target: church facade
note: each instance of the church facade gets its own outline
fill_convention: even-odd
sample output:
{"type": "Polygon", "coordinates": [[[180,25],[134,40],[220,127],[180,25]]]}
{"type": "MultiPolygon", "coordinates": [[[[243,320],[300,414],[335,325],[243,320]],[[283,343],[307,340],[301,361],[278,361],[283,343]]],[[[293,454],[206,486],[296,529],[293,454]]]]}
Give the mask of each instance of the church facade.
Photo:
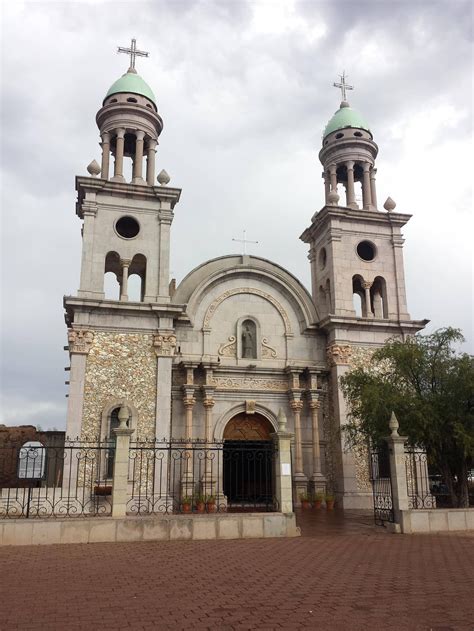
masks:
{"type": "Polygon", "coordinates": [[[325,129],[320,153],[325,191],[325,206],[311,218],[300,238],[308,244],[312,283],[311,293],[283,267],[262,258],[246,255],[230,255],[207,261],[190,272],[177,287],[170,279],[170,231],[181,191],[170,186],[166,172],[155,174],[155,152],[163,125],[152,90],[132,67],[108,90],[96,118],[101,137],[102,161],[88,165],[89,176],[76,177],[77,213],[82,222],[82,260],[78,295],[64,297],[70,359],[70,377],[66,435],[87,440],[111,435],[122,405],[130,412],[129,425],[140,439],[201,439],[205,441],[264,441],[278,429],[277,416],[282,410],[294,435],[292,466],[295,501],[304,490],[334,492],[341,507],[366,508],[372,505],[368,453],[346,449],[343,428],[348,418],[338,379],[352,366],[365,361],[387,338],[415,334],[426,322],[410,320],[406,304],[401,229],[411,216],[393,211],[396,205],[389,198],[381,210],[376,197],[375,164],[378,148],[366,123],[348,104],[343,90],[343,101],[325,129]],[[118,281],[119,293],[114,300],[105,298],[104,276],[111,273],[118,281]],[[129,300],[128,289],[131,275],[140,278],[140,300],[129,300]],[[125,156],[133,161],[132,181],[126,181],[123,166],[125,156]],[[360,187],[363,201],[358,201],[356,189],[360,187]]]}

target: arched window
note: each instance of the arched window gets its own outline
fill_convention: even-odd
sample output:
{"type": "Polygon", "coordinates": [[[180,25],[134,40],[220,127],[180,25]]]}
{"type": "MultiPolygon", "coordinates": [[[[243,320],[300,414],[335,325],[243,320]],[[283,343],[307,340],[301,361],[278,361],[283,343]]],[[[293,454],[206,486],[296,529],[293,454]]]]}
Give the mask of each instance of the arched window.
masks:
{"type": "Polygon", "coordinates": [[[257,359],[257,333],[255,321],[247,319],[242,322],[241,329],[241,342],[242,358],[248,358],[257,359]]]}
{"type": "Polygon", "coordinates": [[[354,309],[357,317],[368,317],[367,310],[366,300],[365,295],[365,291],[363,287],[363,278],[359,275],[355,275],[352,280],[353,302],[354,309]]]}
{"type": "Polygon", "coordinates": [[[107,254],[105,259],[104,274],[104,291],[106,299],[115,300],[120,300],[120,292],[122,273],[119,253],[112,251],[107,254]]]}
{"type": "Polygon", "coordinates": [[[387,292],[386,287],[386,280],[382,277],[379,276],[375,278],[370,291],[371,295],[371,300],[373,305],[374,315],[377,318],[388,318],[387,292]]]}
{"type": "Polygon", "coordinates": [[[137,302],[144,300],[146,279],[146,257],[141,254],[136,254],[133,258],[129,270],[129,277],[128,292],[129,300],[137,302]]]}
{"type": "Polygon", "coordinates": [[[106,466],[106,478],[109,479],[113,478],[113,472],[115,451],[115,442],[116,438],[115,434],[113,430],[119,427],[120,423],[118,416],[121,407],[117,407],[112,410],[110,415],[109,426],[107,437],[108,441],[114,445],[113,448],[108,449],[107,455],[106,466]]]}

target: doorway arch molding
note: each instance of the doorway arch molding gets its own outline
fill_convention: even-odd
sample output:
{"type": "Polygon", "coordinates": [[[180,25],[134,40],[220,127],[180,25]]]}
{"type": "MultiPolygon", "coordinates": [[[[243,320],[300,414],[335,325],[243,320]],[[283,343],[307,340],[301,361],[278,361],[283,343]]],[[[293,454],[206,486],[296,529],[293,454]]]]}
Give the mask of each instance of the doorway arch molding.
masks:
{"type": "MultiPolygon", "coordinates": [[[[246,413],[246,406],[244,401],[243,403],[237,404],[231,407],[222,414],[218,420],[214,428],[214,440],[219,441],[223,440],[224,431],[227,424],[232,418],[241,413],[246,413]]],[[[272,425],[274,432],[277,432],[278,426],[276,415],[268,408],[256,402],[255,407],[255,413],[265,417],[272,425]]]]}

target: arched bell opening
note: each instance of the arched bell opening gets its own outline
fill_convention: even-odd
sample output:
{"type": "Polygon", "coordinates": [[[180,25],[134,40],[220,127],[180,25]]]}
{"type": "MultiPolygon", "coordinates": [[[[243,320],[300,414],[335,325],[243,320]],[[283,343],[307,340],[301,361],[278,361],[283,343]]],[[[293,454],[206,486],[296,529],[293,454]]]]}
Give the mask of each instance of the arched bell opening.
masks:
{"type": "Polygon", "coordinates": [[[275,430],[267,418],[257,413],[251,415],[244,412],[236,415],[228,422],[224,430],[223,467],[223,488],[227,501],[227,510],[271,511],[275,510],[274,497],[274,448],[271,434],[275,430]]]}

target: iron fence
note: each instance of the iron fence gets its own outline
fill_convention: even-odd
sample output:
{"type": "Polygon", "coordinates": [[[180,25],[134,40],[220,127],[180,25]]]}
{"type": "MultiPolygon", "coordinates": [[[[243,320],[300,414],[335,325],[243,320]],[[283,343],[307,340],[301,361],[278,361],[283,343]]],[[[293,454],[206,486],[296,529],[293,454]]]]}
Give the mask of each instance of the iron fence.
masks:
{"type": "Polygon", "coordinates": [[[0,518],[26,518],[104,516],[111,514],[112,505],[111,501],[112,481],[107,477],[114,457],[115,443],[104,441],[85,442],[68,440],[62,445],[49,446],[36,441],[31,441],[23,445],[15,444],[0,445],[0,518]]]}
{"type": "Polygon", "coordinates": [[[275,494],[274,479],[276,448],[272,441],[227,441],[209,443],[199,440],[172,440],[172,441],[131,442],[130,451],[129,482],[131,486],[131,497],[126,508],[129,514],[140,515],[155,513],[199,513],[257,511],[278,511],[275,494]]]}
{"type": "MultiPolygon", "coordinates": [[[[405,461],[407,485],[407,489],[410,509],[457,508],[456,502],[445,479],[441,474],[433,472],[427,453],[421,450],[412,449],[405,452],[405,461]]],[[[474,506],[474,477],[472,469],[467,475],[468,497],[470,506],[474,506]]],[[[459,480],[453,481],[455,491],[459,491],[459,480]]]]}
{"type": "Polygon", "coordinates": [[[384,446],[370,452],[370,461],[371,479],[373,492],[374,514],[374,520],[377,525],[384,525],[385,522],[393,523],[394,519],[393,498],[388,449],[384,446]]]}

